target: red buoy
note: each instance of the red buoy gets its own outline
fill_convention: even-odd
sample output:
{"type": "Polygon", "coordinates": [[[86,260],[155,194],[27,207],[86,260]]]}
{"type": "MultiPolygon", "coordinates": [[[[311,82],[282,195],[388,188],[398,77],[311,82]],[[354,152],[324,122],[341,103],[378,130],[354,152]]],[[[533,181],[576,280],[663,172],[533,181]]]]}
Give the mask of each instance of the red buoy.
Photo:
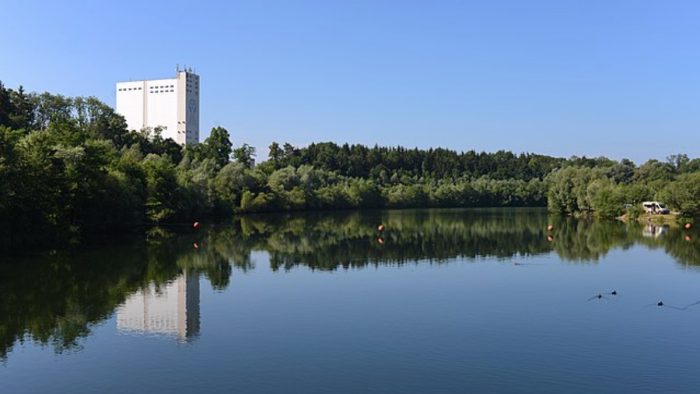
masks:
{"type": "Polygon", "coordinates": [[[547,238],[548,242],[551,242],[555,239],[550,235],[548,235],[547,238]]]}
{"type": "Polygon", "coordinates": [[[554,228],[555,227],[551,224],[550,223],[547,227],[547,231],[552,231],[554,228]]]}
{"type": "Polygon", "coordinates": [[[692,237],[689,235],[687,235],[684,237],[685,241],[689,241],[688,242],[692,241],[692,237]]]}
{"type": "Polygon", "coordinates": [[[684,226],[685,229],[688,230],[692,228],[692,224],[690,223],[686,223],[684,226]]]}
{"type": "Polygon", "coordinates": [[[193,245],[194,248],[197,249],[199,248],[199,246],[197,242],[194,242],[193,245]]]}
{"type": "Polygon", "coordinates": [[[382,232],[385,230],[385,226],[382,224],[380,224],[379,226],[378,224],[377,231],[382,232]]]}
{"type": "Polygon", "coordinates": [[[382,237],[378,237],[377,240],[377,242],[381,245],[383,245],[385,242],[383,238],[382,237]]]}
{"type": "Polygon", "coordinates": [[[200,227],[200,223],[195,221],[193,224],[193,228],[195,229],[199,229],[200,227]]]}

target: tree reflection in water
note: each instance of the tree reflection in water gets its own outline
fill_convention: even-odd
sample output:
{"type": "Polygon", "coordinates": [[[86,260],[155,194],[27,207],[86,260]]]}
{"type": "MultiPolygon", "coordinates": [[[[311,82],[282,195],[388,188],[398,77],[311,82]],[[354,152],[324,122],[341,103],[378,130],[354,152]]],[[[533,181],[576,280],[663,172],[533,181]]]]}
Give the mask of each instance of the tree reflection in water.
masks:
{"type": "Polygon", "coordinates": [[[333,270],[368,266],[438,263],[487,257],[505,260],[555,252],[561,260],[581,263],[596,262],[614,248],[628,248],[638,243],[650,249],[662,249],[682,265],[700,266],[700,251],[697,234],[672,227],[653,236],[645,236],[644,226],[610,221],[580,220],[549,215],[540,209],[495,209],[463,210],[433,209],[429,210],[373,211],[248,216],[235,219],[231,225],[207,226],[204,230],[178,233],[155,228],[139,239],[121,239],[106,245],[85,247],[81,250],[9,259],[0,264],[0,357],[4,358],[16,342],[26,339],[49,345],[58,352],[78,346],[80,338],[87,336],[92,326],[108,318],[133,294],[151,287],[164,287],[184,274],[194,277],[204,276],[216,290],[224,290],[230,283],[233,268],[243,271],[254,269],[251,251],[269,252],[271,269],[285,271],[301,265],[316,270],[333,270]],[[385,226],[380,242],[377,227],[380,223],[385,226]]]}

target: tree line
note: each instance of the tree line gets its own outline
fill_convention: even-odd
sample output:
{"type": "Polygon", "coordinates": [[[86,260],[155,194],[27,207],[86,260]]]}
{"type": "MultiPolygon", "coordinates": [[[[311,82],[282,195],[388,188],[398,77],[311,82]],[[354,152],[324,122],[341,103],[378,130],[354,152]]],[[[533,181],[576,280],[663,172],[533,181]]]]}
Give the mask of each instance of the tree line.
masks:
{"type": "Polygon", "coordinates": [[[664,202],[672,209],[681,213],[680,220],[687,222],[700,216],[700,159],[691,159],[685,154],[670,156],[666,162],[650,160],[638,167],[629,161],[591,167],[569,166],[555,170],[547,177],[548,189],[548,205],[551,211],[568,214],[591,214],[599,217],[614,218],[626,213],[632,217],[638,217],[642,212],[641,202],[655,200],[664,202]]]}
{"type": "Polygon", "coordinates": [[[543,206],[565,213],[592,211],[609,217],[627,203],[657,196],[689,216],[698,215],[698,161],[679,154],[665,163],[652,160],[638,167],[628,160],[619,162],[603,158],[574,157],[567,159],[534,154],[461,152],[445,149],[416,149],[325,143],[312,144],[301,148],[275,142],[269,146],[269,160],[255,165],[255,148],[247,144],[233,145],[228,130],[216,126],[204,142],[184,147],[162,137],[160,129],[129,131],[124,118],[96,98],[68,97],[46,93],[26,93],[22,88],[11,89],[0,86],[0,247],[78,240],[85,235],[152,224],[181,223],[204,217],[225,217],[237,213],[328,209],[432,207],[543,206]]]}

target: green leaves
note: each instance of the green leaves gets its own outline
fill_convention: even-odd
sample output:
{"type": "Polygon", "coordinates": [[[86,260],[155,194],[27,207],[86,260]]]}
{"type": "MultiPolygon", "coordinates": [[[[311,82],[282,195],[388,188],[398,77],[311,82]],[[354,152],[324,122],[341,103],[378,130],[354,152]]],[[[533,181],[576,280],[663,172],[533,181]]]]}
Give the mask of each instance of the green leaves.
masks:
{"type": "Polygon", "coordinates": [[[202,158],[208,158],[213,159],[219,168],[222,168],[229,163],[232,151],[232,145],[228,131],[222,127],[216,127],[211,130],[210,135],[204,142],[201,148],[202,158]]]}

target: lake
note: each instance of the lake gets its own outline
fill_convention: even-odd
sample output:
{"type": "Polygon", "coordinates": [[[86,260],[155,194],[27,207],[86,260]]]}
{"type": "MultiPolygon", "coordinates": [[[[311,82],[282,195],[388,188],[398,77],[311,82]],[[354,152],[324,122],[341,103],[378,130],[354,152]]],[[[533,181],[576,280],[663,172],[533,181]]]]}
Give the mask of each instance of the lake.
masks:
{"type": "Polygon", "coordinates": [[[0,392],[5,393],[57,392],[76,393],[148,392],[342,393],[553,392],[699,392],[700,386],[700,236],[695,230],[549,216],[541,209],[444,209],[323,213],[248,216],[195,230],[187,226],[150,230],[144,235],[126,237],[65,250],[2,258],[0,265],[0,392]]]}

